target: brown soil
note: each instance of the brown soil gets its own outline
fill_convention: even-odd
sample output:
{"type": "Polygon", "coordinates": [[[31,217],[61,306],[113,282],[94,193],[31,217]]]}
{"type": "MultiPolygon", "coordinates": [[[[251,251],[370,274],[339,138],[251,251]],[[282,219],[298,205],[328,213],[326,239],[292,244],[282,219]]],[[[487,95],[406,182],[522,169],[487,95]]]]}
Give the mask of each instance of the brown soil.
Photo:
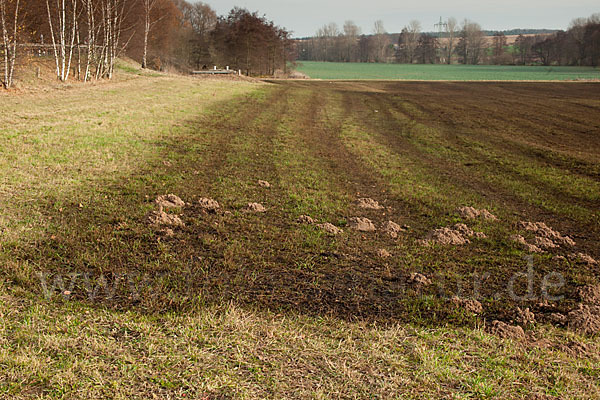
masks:
{"type": "Polygon", "coordinates": [[[534,325],[536,321],[534,312],[531,312],[530,308],[521,309],[520,307],[517,307],[517,312],[516,321],[522,326],[527,326],[534,325]]]}
{"type": "Polygon", "coordinates": [[[583,303],[591,304],[600,305],[600,285],[588,285],[578,290],[578,294],[580,297],[583,303]]]}

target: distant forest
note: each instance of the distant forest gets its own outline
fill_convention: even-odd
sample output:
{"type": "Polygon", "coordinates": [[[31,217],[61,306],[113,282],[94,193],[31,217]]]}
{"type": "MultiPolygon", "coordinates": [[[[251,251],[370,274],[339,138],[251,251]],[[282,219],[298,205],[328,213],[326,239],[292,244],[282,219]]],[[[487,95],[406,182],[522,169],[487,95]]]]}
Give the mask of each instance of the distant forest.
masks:
{"type": "Polygon", "coordinates": [[[595,14],[588,18],[574,19],[566,31],[542,29],[515,29],[498,32],[485,30],[476,22],[465,20],[459,23],[456,19],[450,18],[437,24],[438,32],[423,32],[419,21],[413,20],[398,33],[394,34],[386,32],[382,21],[375,22],[372,32],[364,35],[353,21],[346,21],[341,29],[335,22],[328,24],[319,29],[313,37],[296,40],[299,61],[366,62],[424,64],[452,64],[547,65],[599,66],[600,62],[600,14],[595,14]]]}

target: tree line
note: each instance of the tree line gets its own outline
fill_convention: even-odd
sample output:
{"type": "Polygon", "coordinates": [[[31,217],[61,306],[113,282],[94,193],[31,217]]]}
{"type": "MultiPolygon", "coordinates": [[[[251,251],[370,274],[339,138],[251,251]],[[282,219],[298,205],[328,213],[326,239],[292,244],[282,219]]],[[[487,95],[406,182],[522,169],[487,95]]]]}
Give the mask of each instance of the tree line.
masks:
{"type": "Polygon", "coordinates": [[[409,22],[400,33],[394,34],[387,33],[380,20],[375,23],[371,33],[363,34],[358,26],[352,21],[346,21],[341,29],[334,23],[328,24],[319,29],[313,37],[297,40],[298,60],[341,62],[368,62],[436,64],[513,64],[528,65],[532,64],[559,65],[598,66],[600,61],[600,14],[595,14],[588,18],[579,18],[573,21],[566,31],[532,31],[536,34],[528,34],[519,29],[514,32],[521,32],[513,43],[509,43],[505,33],[497,32],[491,35],[477,23],[466,19],[459,23],[454,17],[435,25],[439,30],[435,33],[422,31],[421,23],[416,20],[409,22]]]}
{"type": "Polygon", "coordinates": [[[0,54],[2,58],[0,82],[4,88],[12,87],[16,62],[20,59],[25,63],[30,57],[52,57],[57,79],[64,82],[74,79],[82,81],[112,79],[118,57],[127,56],[140,63],[141,67],[162,70],[173,68],[183,71],[213,67],[211,65],[227,66],[250,75],[269,75],[286,68],[287,62],[293,59],[293,44],[288,31],[258,13],[235,7],[226,16],[218,16],[210,6],[201,2],[191,3],[184,0],[0,0],[0,54]]]}

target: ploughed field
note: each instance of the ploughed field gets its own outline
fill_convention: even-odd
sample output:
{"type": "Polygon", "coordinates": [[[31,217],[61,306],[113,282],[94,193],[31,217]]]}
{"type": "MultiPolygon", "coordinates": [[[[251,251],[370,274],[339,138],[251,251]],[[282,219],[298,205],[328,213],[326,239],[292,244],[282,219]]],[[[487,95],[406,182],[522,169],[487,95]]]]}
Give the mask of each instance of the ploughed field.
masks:
{"type": "MultiPolygon", "coordinates": [[[[75,354],[95,355],[88,367],[104,371],[119,383],[124,397],[151,393],[265,396],[297,393],[299,397],[337,392],[350,396],[393,396],[404,385],[413,394],[519,397],[527,393],[566,395],[597,394],[596,309],[600,249],[600,91],[594,83],[277,82],[264,84],[233,82],[138,78],[106,88],[75,89],[60,99],[43,98],[15,114],[3,133],[2,227],[2,303],[6,322],[3,359],[11,366],[0,387],[8,393],[21,393],[31,386],[46,395],[61,386],[56,377],[101,395],[98,377],[72,363],[75,354]],[[372,346],[341,376],[334,373],[356,351],[342,346],[343,354],[314,338],[313,350],[332,358],[325,365],[290,334],[304,330],[309,335],[361,338],[372,346]],[[207,363],[204,370],[188,359],[179,338],[191,334],[208,345],[192,355],[207,363]],[[106,346],[76,351],[66,339],[80,335],[79,342],[114,336],[106,346]],[[115,351],[140,368],[115,370],[102,358],[115,351]],[[516,339],[518,347],[501,350],[495,337],[516,339]],[[457,360],[468,353],[471,363],[457,365],[445,346],[455,346],[457,360]],[[505,357],[502,366],[486,364],[497,350],[505,357]],[[55,340],[50,344],[33,338],[40,329],[55,340]],[[170,353],[155,355],[145,346],[151,342],[170,353]],[[34,329],[21,321],[28,314],[42,326],[34,329]],[[64,119],[55,115],[56,108],[76,109],[64,119]],[[41,356],[29,354],[18,343],[30,343],[41,356]],[[459,330],[473,328],[488,336],[469,336],[459,330]],[[160,207],[154,200],[167,193],[174,195],[160,207]],[[66,347],[66,361],[49,362],[66,347]],[[104,110],[92,108],[93,99],[107,102],[104,110]],[[442,359],[427,363],[427,348],[442,359]],[[435,377],[423,382],[412,368],[435,377]],[[400,325],[415,331],[388,335],[400,325]],[[316,381],[294,379],[308,373],[315,373],[316,381]],[[531,368],[535,375],[507,376],[531,368]],[[449,370],[465,372],[463,377],[450,378],[449,370]],[[521,346],[535,351],[520,358],[521,346]],[[552,375],[559,363],[566,375],[552,375]],[[261,341],[266,328],[273,341],[261,341]],[[504,385],[506,379],[521,383],[516,387],[504,385]],[[547,343],[537,346],[537,338],[548,336],[547,343]],[[141,362],[139,350],[153,361],[141,362]],[[137,390],[127,386],[126,381],[137,382],[137,390]],[[21,339],[7,339],[19,330],[21,339]],[[540,357],[549,364],[534,365],[540,357]],[[587,306],[588,313],[572,313],[587,306]]],[[[18,111],[28,100],[0,99],[18,111]]]]}

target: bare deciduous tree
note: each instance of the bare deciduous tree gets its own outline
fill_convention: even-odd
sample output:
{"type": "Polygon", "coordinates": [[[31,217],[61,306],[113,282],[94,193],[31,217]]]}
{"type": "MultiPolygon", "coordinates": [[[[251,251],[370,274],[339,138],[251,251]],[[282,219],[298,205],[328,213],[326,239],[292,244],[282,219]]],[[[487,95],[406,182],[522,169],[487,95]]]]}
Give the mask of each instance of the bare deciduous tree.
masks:
{"type": "Polygon", "coordinates": [[[481,62],[486,42],[485,36],[479,24],[465,19],[463,23],[461,34],[458,46],[458,52],[461,57],[462,62],[465,64],[478,64],[481,62]]]}
{"type": "Polygon", "coordinates": [[[4,76],[2,82],[2,84],[5,89],[9,89],[12,85],[16,59],[19,21],[19,13],[20,1],[16,0],[12,1],[8,0],[0,0],[0,23],[2,31],[2,38],[4,61],[4,76]],[[14,13],[11,27],[9,27],[7,4],[11,4],[14,3],[14,13]]]}
{"type": "Polygon", "coordinates": [[[419,21],[413,20],[408,25],[403,28],[399,38],[399,43],[400,54],[399,61],[411,64],[415,62],[416,58],[417,48],[419,44],[419,40],[421,35],[421,26],[419,21]]]}
{"type": "Polygon", "coordinates": [[[389,45],[389,38],[386,31],[384,27],[383,21],[379,20],[374,23],[373,33],[374,37],[375,49],[375,62],[383,62],[387,61],[387,49],[389,45]]]}
{"type": "Polygon", "coordinates": [[[447,21],[445,26],[446,34],[446,48],[445,55],[447,64],[451,64],[452,60],[452,56],[454,53],[455,49],[458,30],[458,22],[454,17],[450,17],[447,21]]]}
{"type": "Polygon", "coordinates": [[[352,21],[346,21],[343,28],[344,32],[344,52],[343,56],[345,61],[350,62],[356,60],[358,52],[358,38],[361,34],[361,29],[352,21]]]}

